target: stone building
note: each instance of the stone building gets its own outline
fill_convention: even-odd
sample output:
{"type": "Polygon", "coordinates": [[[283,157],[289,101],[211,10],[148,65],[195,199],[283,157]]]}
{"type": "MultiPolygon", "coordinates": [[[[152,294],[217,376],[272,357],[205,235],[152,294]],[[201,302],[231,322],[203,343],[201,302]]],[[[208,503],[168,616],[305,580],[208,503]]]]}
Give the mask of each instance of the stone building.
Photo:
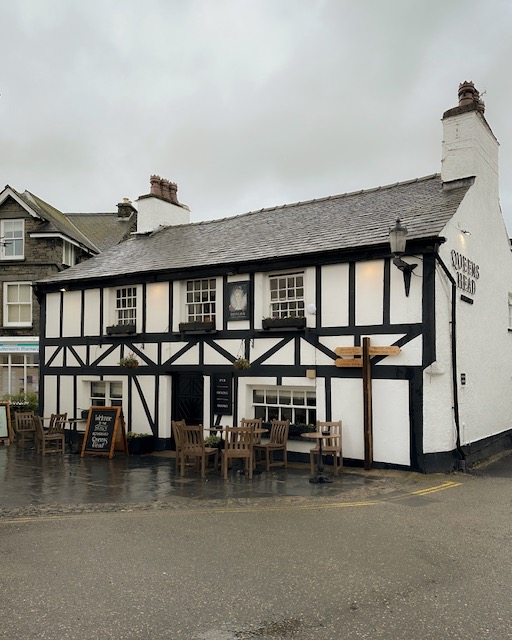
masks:
{"type": "MultiPolygon", "coordinates": [[[[33,291],[33,285],[37,280],[76,265],[127,238],[135,223],[137,213],[130,203],[124,202],[118,205],[118,212],[101,214],[64,214],[29,191],[19,192],[7,185],[0,193],[0,296],[0,395],[38,391],[39,334],[40,316],[39,305],[33,291]]],[[[60,319],[57,315],[50,320],[59,325],[60,319]]]]}

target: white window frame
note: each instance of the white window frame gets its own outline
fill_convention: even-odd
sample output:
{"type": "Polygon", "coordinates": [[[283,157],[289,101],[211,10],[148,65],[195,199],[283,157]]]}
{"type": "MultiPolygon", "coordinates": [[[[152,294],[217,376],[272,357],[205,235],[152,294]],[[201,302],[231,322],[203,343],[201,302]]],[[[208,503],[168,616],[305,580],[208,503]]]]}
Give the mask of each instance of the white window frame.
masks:
{"type": "Polygon", "coordinates": [[[116,288],[114,294],[115,318],[115,323],[119,325],[124,325],[131,324],[136,325],[137,313],[137,299],[138,297],[137,286],[132,285],[130,286],[116,288]]]}
{"type": "MultiPolygon", "coordinates": [[[[33,323],[32,292],[32,282],[20,281],[22,282],[3,282],[3,326],[8,327],[31,327],[33,323]],[[28,306],[30,318],[28,321],[9,321],[9,309],[15,307],[28,306]],[[29,297],[28,301],[20,301],[19,296],[20,287],[28,287],[29,297]],[[17,286],[18,293],[17,300],[9,301],[9,289],[13,289],[17,286]]],[[[19,312],[18,316],[22,314],[19,312]]]]}
{"type": "Polygon", "coordinates": [[[257,386],[252,389],[252,404],[255,418],[261,417],[264,422],[269,422],[273,419],[284,420],[289,419],[291,424],[316,424],[317,416],[317,402],[316,389],[311,388],[289,387],[274,386],[270,387],[263,387],[257,386]],[[263,400],[258,402],[258,395],[263,400]],[[301,415],[304,411],[304,420],[301,415]]]}
{"type": "Polygon", "coordinates": [[[24,219],[7,219],[0,221],[0,260],[23,260],[25,257],[24,253],[25,245],[24,234],[25,232],[24,219]],[[16,254],[12,252],[17,251],[16,254]]]}
{"type": "Polygon", "coordinates": [[[66,240],[63,240],[63,254],[62,263],[67,266],[74,266],[76,263],[76,249],[75,245],[70,242],[66,240]]]}
{"type": "Polygon", "coordinates": [[[269,317],[273,318],[298,317],[305,317],[305,271],[276,274],[272,274],[268,276],[269,317]]]}
{"type": "Polygon", "coordinates": [[[123,383],[120,381],[91,381],[90,386],[90,398],[91,406],[123,406],[123,383]],[[103,392],[98,391],[102,388],[103,392]]]}
{"type": "Polygon", "coordinates": [[[203,322],[214,322],[216,315],[217,291],[217,278],[198,278],[185,281],[185,292],[186,322],[192,322],[196,321],[203,322]]]}
{"type": "Polygon", "coordinates": [[[511,332],[512,330],[512,294],[510,291],[508,294],[508,327],[511,332]]]}

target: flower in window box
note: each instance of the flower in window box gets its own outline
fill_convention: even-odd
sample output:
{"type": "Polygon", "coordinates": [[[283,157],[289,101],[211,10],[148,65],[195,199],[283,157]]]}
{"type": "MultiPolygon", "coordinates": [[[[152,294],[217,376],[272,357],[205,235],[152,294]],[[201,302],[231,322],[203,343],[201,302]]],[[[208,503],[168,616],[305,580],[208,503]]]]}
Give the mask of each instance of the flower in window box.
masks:
{"type": "Polygon", "coordinates": [[[129,368],[136,368],[140,365],[138,360],[133,353],[129,353],[128,355],[124,357],[119,361],[119,365],[122,367],[129,368]]]}

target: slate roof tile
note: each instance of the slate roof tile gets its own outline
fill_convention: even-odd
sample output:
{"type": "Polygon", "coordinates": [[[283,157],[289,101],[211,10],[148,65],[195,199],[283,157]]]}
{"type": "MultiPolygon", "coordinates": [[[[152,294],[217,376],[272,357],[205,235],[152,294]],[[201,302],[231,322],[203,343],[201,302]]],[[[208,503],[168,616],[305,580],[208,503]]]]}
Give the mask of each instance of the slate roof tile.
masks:
{"type": "Polygon", "coordinates": [[[376,246],[387,242],[389,229],[399,216],[408,229],[408,238],[415,239],[434,237],[440,234],[446,223],[453,217],[470,186],[443,191],[440,175],[435,175],[367,190],[260,210],[227,218],[164,228],[143,236],[136,236],[94,258],[51,277],[43,282],[78,281],[150,272],[163,272],[209,266],[264,261],[277,257],[288,257],[376,246]]]}

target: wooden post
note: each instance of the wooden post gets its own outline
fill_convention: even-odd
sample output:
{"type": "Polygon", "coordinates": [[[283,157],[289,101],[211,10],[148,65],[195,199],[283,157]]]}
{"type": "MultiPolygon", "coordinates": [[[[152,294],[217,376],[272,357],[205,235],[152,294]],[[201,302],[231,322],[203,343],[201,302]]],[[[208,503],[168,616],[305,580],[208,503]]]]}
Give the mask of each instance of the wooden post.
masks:
{"type": "Polygon", "coordinates": [[[363,340],[362,367],[364,410],[364,470],[370,470],[373,462],[373,435],[372,412],[372,394],[371,371],[370,344],[370,338],[366,337],[363,340]]]}
{"type": "Polygon", "coordinates": [[[372,396],[371,357],[376,356],[384,356],[397,355],[401,352],[398,345],[370,347],[370,338],[367,337],[363,339],[363,346],[351,347],[335,347],[335,354],[338,356],[335,361],[336,367],[362,367],[364,414],[363,431],[364,429],[364,470],[370,470],[373,462],[373,429],[372,396]],[[355,356],[349,358],[345,356],[355,356]]]}

